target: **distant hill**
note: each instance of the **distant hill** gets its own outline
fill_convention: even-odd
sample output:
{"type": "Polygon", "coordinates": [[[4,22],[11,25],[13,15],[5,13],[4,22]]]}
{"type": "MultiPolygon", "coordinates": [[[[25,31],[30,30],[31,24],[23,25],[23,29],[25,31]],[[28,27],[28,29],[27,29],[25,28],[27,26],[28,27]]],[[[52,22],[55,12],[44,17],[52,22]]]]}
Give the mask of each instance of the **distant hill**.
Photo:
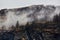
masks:
{"type": "Polygon", "coordinates": [[[27,22],[31,22],[36,21],[40,22],[49,21],[53,21],[53,17],[54,19],[55,15],[59,15],[60,13],[60,6],[49,5],[43,6],[45,5],[31,5],[33,6],[29,6],[20,8],[6,9],[1,9],[0,12],[0,16],[3,21],[4,20],[3,16],[7,19],[1,24],[1,26],[5,25],[3,26],[9,26],[9,27],[16,24],[17,20],[19,23],[19,25],[26,25],[27,22]],[[3,18],[3,19],[2,19],[2,18],[3,18]]]}

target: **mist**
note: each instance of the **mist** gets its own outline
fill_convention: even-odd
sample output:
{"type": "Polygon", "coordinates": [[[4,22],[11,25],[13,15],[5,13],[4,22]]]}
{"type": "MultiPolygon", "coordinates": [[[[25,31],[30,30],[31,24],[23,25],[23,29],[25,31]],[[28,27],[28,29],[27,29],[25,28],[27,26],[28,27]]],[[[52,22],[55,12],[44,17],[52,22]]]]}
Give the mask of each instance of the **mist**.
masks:
{"type": "MultiPolygon", "coordinates": [[[[0,27],[5,26],[6,29],[10,29],[8,28],[11,27],[13,24],[15,27],[18,20],[20,27],[22,25],[26,25],[28,23],[35,21],[41,21],[39,22],[48,21],[52,21],[55,15],[59,15],[60,9],[59,7],[54,7],[53,9],[53,6],[47,6],[49,7],[45,6],[42,7],[37,5],[35,6],[31,6],[27,8],[23,8],[21,9],[20,7],[19,11],[16,7],[16,9],[9,9],[5,10],[6,12],[5,11],[6,17],[5,15],[6,19],[5,18],[4,22],[0,22],[0,27]],[[40,9],[37,9],[38,8],[40,9]]],[[[0,20],[1,20],[1,19],[0,18],[0,20]]]]}

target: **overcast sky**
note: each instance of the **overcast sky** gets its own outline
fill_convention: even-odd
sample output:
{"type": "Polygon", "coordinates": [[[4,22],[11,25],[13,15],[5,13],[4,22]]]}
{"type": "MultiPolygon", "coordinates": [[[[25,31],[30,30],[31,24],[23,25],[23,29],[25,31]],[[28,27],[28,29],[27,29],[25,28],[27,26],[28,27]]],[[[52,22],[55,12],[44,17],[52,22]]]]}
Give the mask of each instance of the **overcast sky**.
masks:
{"type": "Polygon", "coordinates": [[[0,0],[0,9],[5,8],[15,8],[27,6],[32,5],[44,4],[45,5],[60,5],[60,0],[0,0]]]}

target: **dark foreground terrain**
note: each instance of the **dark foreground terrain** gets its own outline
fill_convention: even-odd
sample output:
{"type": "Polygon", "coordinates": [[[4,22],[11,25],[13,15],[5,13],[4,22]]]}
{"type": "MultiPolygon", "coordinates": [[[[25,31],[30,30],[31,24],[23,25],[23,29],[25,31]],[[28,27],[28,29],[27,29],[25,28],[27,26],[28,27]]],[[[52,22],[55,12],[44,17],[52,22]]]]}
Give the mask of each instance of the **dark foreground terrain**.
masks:
{"type": "Polygon", "coordinates": [[[8,31],[6,30],[1,30],[0,33],[0,40],[60,40],[60,23],[34,23],[34,22],[31,24],[26,23],[28,24],[24,26],[19,26],[18,22],[17,21],[16,27],[15,29],[13,25],[12,28],[13,30],[8,31]]]}

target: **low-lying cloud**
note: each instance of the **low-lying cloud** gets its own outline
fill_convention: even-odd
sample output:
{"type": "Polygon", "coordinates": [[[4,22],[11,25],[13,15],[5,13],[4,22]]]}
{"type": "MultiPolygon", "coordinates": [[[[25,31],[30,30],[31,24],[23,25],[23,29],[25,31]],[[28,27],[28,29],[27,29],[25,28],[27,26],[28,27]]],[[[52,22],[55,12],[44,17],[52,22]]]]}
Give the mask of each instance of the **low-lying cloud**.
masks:
{"type": "MultiPolygon", "coordinates": [[[[21,7],[18,11],[18,9],[9,9],[5,10],[6,12],[5,11],[6,17],[5,15],[6,18],[4,22],[0,22],[0,27],[5,26],[6,28],[7,29],[13,25],[15,26],[17,22],[18,21],[20,25],[26,25],[28,23],[26,22],[39,21],[52,21],[54,16],[57,14],[59,14],[60,10],[58,7],[50,6],[42,6],[42,7],[37,5],[36,6],[32,6],[27,8],[22,8],[21,10],[21,7]]],[[[2,21],[1,19],[0,21],[2,21]]],[[[1,14],[1,13],[0,12],[0,14],[1,14]]]]}

